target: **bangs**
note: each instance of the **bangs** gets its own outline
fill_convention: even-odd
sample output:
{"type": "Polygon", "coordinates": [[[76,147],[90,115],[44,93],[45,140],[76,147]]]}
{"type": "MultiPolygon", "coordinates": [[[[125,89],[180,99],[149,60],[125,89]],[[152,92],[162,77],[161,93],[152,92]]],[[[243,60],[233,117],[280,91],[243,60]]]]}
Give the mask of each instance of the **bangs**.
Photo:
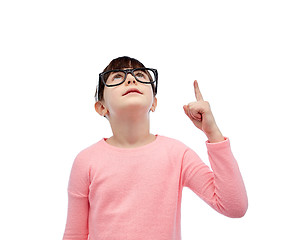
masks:
{"type": "Polygon", "coordinates": [[[136,59],[125,56],[124,56],[112,60],[109,64],[104,70],[103,72],[111,70],[119,69],[130,68],[138,68],[145,67],[141,62],[136,59]]]}

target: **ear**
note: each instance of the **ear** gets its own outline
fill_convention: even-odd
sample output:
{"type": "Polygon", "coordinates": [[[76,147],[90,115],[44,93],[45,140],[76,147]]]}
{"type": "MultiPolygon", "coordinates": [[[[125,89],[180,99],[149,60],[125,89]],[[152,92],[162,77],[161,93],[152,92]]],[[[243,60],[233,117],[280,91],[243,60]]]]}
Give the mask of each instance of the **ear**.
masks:
{"type": "Polygon", "coordinates": [[[156,108],[157,104],[157,99],[158,98],[154,97],[154,101],[151,107],[151,111],[154,112],[156,108]]]}
{"type": "Polygon", "coordinates": [[[101,101],[97,101],[99,102],[96,102],[94,106],[97,113],[98,113],[102,116],[103,116],[107,115],[108,111],[108,110],[101,101]]]}

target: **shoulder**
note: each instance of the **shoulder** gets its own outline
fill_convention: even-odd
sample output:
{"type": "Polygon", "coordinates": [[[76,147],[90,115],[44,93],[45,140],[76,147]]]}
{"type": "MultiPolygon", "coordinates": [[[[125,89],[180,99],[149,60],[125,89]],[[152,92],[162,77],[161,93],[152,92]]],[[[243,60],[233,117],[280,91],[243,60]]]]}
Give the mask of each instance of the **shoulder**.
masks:
{"type": "Polygon", "coordinates": [[[181,141],[177,139],[170,137],[161,135],[160,138],[161,138],[160,140],[161,144],[165,145],[168,149],[169,148],[173,150],[176,150],[181,151],[179,150],[184,150],[188,149],[188,146],[186,145],[181,141]]]}
{"type": "Polygon", "coordinates": [[[88,146],[84,148],[78,152],[74,161],[75,162],[78,164],[81,163],[81,164],[83,163],[84,164],[91,161],[94,156],[98,156],[98,153],[103,149],[101,145],[102,145],[102,140],[99,141],[88,146]]]}

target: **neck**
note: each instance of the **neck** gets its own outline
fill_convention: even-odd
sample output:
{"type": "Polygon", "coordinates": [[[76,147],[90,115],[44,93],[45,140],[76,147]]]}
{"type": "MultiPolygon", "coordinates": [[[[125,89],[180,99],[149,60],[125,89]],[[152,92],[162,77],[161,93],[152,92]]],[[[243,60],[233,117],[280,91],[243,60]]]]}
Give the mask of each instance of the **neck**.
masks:
{"type": "Polygon", "coordinates": [[[113,118],[109,120],[112,130],[113,136],[107,140],[110,144],[115,145],[121,147],[132,147],[141,146],[146,144],[154,140],[155,136],[150,133],[150,122],[149,113],[147,114],[132,114],[122,115],[117,118],[113,116],[113,118]]]}

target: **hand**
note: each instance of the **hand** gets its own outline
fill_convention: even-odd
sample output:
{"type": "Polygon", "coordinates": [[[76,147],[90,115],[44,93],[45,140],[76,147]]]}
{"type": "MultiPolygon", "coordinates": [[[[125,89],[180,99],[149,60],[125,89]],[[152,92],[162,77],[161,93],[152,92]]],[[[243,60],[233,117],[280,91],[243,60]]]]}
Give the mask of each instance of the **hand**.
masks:
{"type": "Polygon", "coordinates": [[[214,117],[210,108],[209,102],[203,100],[203,98],[198,85],[197,81],[195,79],[194,84],[194,86],[196,101],[183,106],[184,111],[187,116],[188,116],[195,126],[201,130],[206,134],[210,141],[211,142],[215,142],[221,141],[225,140],[219,129],[215,121],[214,117]]]}

